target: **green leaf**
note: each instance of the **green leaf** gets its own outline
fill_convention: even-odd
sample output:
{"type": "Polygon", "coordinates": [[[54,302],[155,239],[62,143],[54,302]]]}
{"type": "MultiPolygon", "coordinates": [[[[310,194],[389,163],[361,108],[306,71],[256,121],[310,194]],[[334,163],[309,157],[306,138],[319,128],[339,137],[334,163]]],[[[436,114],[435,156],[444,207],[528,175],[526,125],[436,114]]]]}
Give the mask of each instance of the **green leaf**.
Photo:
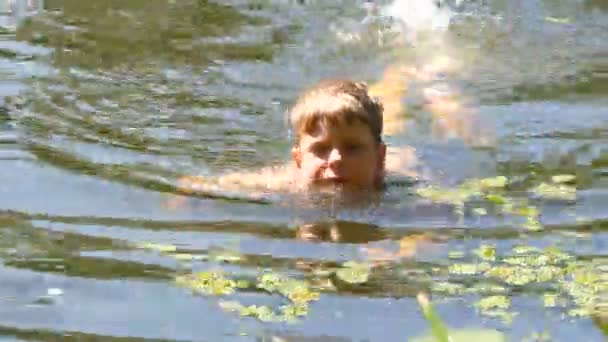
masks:
{"type": "Polygon", "coordinates": [[[447,328],[437,313],[433,305],[429,300],[427,296],[423,293],[419,293],[417,296],[417,300],[420,307],[425,318],[429,323],[431,327],[432,337],[435,342],[451,342],[448,332],[447,328]]]}

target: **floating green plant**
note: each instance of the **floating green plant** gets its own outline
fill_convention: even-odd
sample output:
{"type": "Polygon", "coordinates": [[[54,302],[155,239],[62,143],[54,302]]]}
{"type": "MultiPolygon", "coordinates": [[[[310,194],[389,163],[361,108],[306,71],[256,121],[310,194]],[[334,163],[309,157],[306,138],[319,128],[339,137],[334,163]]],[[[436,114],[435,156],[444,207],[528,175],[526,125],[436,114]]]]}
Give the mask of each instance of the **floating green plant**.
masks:
{"type": "Polygon", "coordinates": [[[576,188],[572,186],[560,184],[541,183],[540,185],[536,187],[533,191],[537,196],[546,199],[557,200],[572,201],[576,201],[576,188]]]}
{"type": "Polygon", "coordinates": [[[509,291],[507,288],[501,285],[487,282],[480,282],[482,283],[477,283],[468,288],[466,292],[474,294],[485,294],[490,295],[505,294],[509,291]]]}
{"type": "Polygon", "coordinates": [[[513,285],[522,286],[536,281],[536,275],[534,270],[527,268],[523,267],[505,266],[494,266],[489,269],[486,275],[502,280],[505,284],[513,285]]]}
{"type": "Polygon", "coordinates": [[[560,297],[558,293],[554,293],[548,292],[543,294],[543,303],[544,307],[549,308],[554,308],[560,306],[562,306],[560,301],[560,297]]]}
{"type": "Polygon", "coordinates": [[[508,201],[504,196],[496,194],[487,194],[485,198],[486,198],[487,201],[494,204],[506,204],[508,201]]]}
{"type": "Polygon", "coordinates": [[[510,299],[506,296],[502,295],[494,295],[496,296],[491,296],[483,298],[475,305],[482,311],[493,309],[508,309],[511,303],[510,299]]]}
{"type": "Polygon", "coordinates": [[[496,176],[498,177],[487,178],[481,179],[479,182],[480,187],[485,190],[492,189],[498,189],[503,188],[507,185],[508,181],[508,179],[504,176],[496,176]]]}
{"type": "Polygon", "coordinates": [[[465,257],[465,253],[462,251],[449,251],[448,254],[448,258],[453,259],[461,259],[465,257]]]}
{"type": "Polygon", "coordinates": [[[516,287],[533,286],[536,291],[540,290],[539,295],[545,307],[562,308],[570,315],[578,317],[582,316],[597,315],[604,308],[608,306],[608,276],[608,259],[602,258],[591,260],[579,260],[574,256],[555,247],[550,247],[543,249],[531,246],[517,245],[507,255],[497,255],[490,245],[481,245],[474,253],[479,257],[480,263],[459,263],[451,265],[448,269],[450,275],[458,276],[456,281],[440,282],[432,286],[433,292],[447,295],[478,294],[493,295],[483,299],[476,305],[483,315],[502,319],[506,322],[510,322],[516,313],[506,311],[505,299],[516,287]],[[464,287],[468,282],[466,278],[474,278],[475,284],[464,287]],[[487,283],[484,278],[492,280],[487,283]]]}
{"type": "Polygon", "coordinates": [[[198,293],[209,295],[228,295],[233,293],[237,287],[237,283],[233,280],[225,278],[222,272],[208,271],[190,275],[176,277],[176,283],[181,286],[188,288],[198,293]]]}
{"type": "Polygon", "coordinates": [[[572,21],[570,18],[566,17],[546,17],[545,20],[549,22],[560,24],[568,24],[572,22],[572,21]]]}
{"type": "Polygon", "coordinates": [[[490,309],[488,310],[481,311],[482,315],[487,317],[494,318],[501,320],[504,324],[510,325],[515,317],[519,314],[515,312],[511,312],[504,309],[490,309]]]}
{"type": "Polygon", "coordinates": [[[281,275],[273,273],[264,273],[259,278],[257,287],[272,293],[276,292],[287,298],[295,304],[300,305],[308,303],[319,299],[320,293],[312,290],[306,281],[293,279],[290,279],[281,275]]]}
{"type": "Polygon", "coordinates": [[[540,249],[536,247],[523,245],[517,245],[513,247],[512,252],[515,254],[522,254],[539,253],[540,251],[540,249]]]}
{"type": "Polygon", "coordinates": [[[235,312],[243,316],[255,317],[261,321],[266,322],[276,322],[286,320],[280,314],[276,314],[273,309],[268,306],[261,306],[253,305],[245,306],[238,302],[234,301],[219,301],[219,307],[228,312],[235,312]]]}
{"type": "Polygon", "coordinates": [[[193,261],[198,260],[198,261],[207,259],[207,255],[199,255],[187,253],[171,253],[169,255],[179,261],[193,261]]]}
{"type": "Polygon", "coordinates": [[[555,175],[551,177],[552,182],[555,183],[561,184],[564,183],[571,183],[575,181],[576,180],[576,176],[574,175],[566,174],[562,174],[560,175],[555,175]]]}
{"type": "Polygon", "coordinates": [[[359,284],[367,282],[369,278],[371,267],[369,264],[351,261],[344,263],[342,268],[339,268],[336,272],[336,276],[342,280],[349,283],[354,284],[359,284]]]}
{"type": "Polygon", "coordinates": [[[169,253],[174,252],[177,250],[176,246],[172,245],[159,244],[147,242],[144,243],[136,244],[136,248],[150,250],[156,251],[162,253],[169,253]]]}
{"type": "Polygon", "coordinates": [[[522,228],[523,228],[529,231],[539,231],[543,230],[543,226],[539,219],[530,217],[529,216],[523,224],[522,223],[522,228]]]}
{"type": "Polygon", "coordinates": [[[487,261],[494,261],[496,257],[496,250],[495,246],[491,245],[481,245],[479,248],[473,251],[480,259],[487,261]]]}
{"type": "MultiPolygon", "coordinates": [[[[246,306],[237,301],[232,300],[220,301],[219,306],[227,312],[237,312],[242,316],[253,317],[265,322],[292,322],[299,318],[308,314],[309,303],[319,299],[320,294],[312,290],[306,281],[294,279],[275,273],[264,273],[258,277],[257,288],[263,289],[271,293],[277,293],[288,299],[291,303],[281,306],[277,312],[269,306],[263,305],[250,305],[246,306]]],[[[237,280],[229,279],[220,271],[208,271],[190,275],[176,277],[176,283],[197,293],[207,295],[224,296],[233,294],[238,289],[246,289],[252,286],[248,280],[241,279],[237,280]]]]}
{"type": "Polygon", "coordinates": [[[464,285],[456,283],[444,282],[433,282],[432,285],[432,292],[435,293],[440,293],[452,295],[459,295],[465,292],[466,288],[464,285]]]}
{"type": "Polygon", "coordinates": [[[480,274],[490,269],[491,265],[485,262],[475,264],[477,263],[459,263],[451,265],[448,270],[450,274],[465,275],[473,275],[480,274]]]}
{"type": "Polygon", "coordinates": [[[474,214],[478,216],[484,216],[488,214],[487,210],[484,208],[475,208],[472,210],[473,214],[474,214]]]}
{"type": "Polygon", "coordinates": [[[435,187],[428,187],[424,188],[417,189],[417,194],[422,197],[430,200],[434,202],[441,203],[451,204],[457,206],[461,205],[472,197],[477,194],[467,189],[443,189],[435,187]]]}

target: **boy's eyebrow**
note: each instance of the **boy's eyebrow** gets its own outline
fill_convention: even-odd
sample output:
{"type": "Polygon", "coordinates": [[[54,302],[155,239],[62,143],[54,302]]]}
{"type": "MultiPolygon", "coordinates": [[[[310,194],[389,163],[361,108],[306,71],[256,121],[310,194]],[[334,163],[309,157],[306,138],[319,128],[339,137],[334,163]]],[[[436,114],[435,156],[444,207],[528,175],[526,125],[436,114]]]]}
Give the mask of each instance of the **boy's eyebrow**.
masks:
{"type": "Polygon", "coordinates": [[[326,139],[318,139],[320,140],[315,140],[309,145],[311,148],[320,147],[328,144],[326,139]]]}

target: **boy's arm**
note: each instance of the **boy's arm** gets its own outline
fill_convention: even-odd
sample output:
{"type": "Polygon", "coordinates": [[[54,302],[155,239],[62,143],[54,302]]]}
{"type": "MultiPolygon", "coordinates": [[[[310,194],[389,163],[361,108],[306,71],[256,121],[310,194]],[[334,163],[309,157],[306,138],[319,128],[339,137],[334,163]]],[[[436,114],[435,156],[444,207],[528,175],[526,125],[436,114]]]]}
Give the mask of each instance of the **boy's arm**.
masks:
{"type": "Polygon", "coordinates": [[[264,168],[260,170],[251,172],[234,172],[215,177],[193,176],[186,176],[179,179],[178,184],[178,191],[186,194],[218,192],[240,192],[246,194],[253,194],[266,191],[280,191],[289,189],[291,181],[291,170],[289,164],[280,166],[264,168]]]}

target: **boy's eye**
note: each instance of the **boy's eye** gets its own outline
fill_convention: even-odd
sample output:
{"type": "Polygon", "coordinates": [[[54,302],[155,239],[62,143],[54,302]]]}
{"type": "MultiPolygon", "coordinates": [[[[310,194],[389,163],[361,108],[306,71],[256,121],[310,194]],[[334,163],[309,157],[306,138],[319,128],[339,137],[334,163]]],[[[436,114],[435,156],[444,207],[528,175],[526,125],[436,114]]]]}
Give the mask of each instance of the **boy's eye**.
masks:
{"type": "Polygon", "coordinates": [[[322,144],[316,144],[312,146],[311,147],[311,152],[317,155],[323,155],[329,152],[330,148],[328,145],[322,144]]]}
{"type": "Polygon", "coordinates": [[[361,150],[363,146],[361,144],[357,143],[350,143],[345,146],[346,150],[350,152],[356,152],[361,150]]]}

